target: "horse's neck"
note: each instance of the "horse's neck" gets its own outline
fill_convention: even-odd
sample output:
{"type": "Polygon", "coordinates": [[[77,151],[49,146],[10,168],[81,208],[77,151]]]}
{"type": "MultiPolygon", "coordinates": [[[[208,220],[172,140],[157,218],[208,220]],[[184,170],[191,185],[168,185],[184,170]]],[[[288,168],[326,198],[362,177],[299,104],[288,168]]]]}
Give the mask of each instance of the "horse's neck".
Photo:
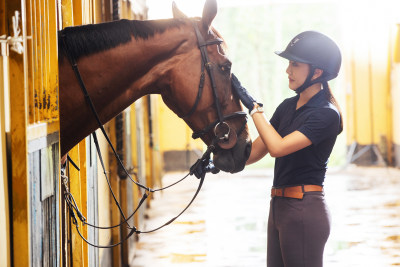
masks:
{"type": "MultiPolygon", "coordinates": [[[[106,51],[84,57],[77,61],[79,70],[88,92],[95,106],[102,123],[105,123],[121,112],[139,98],[147,94],[159,93],[158,89],[160,84],[158,80],[167,69],[168,61],[175,51],[184,41],[182,31],[172,29],[148,39],[134,39],[130,42],[106,51]]],[[[92,112],[83,96],[82,90],[77,81],[68,60],[64,60],[60,67],[60,116],[61,138],[68,139],[63,141],[66,147],[62,147],[64,154],[80,140],[98,128],[93,116],[92,112]]]]}
{"type": "Polygon", "coordinates": [[[160,64],[167,65],[165,63],[171,55],[171,51],[174,51],[182,42],[173,37],[165,38],[165,34],[148,40],[137,40],[133,39],[132,42],[104,52],[100,54],[87,57],[82,59],[78,64],[84,78],[88,86],[89,93],[94,97],[93,101],[101,106],[106,105],[111,101],[116,101],[126,106],[121,106],[119,112],[144,95],[154,93],[159,93],[157,86],[155,86],[158,77],[162,76],[161,72],[166,70],[159,67],[160,64]]]}

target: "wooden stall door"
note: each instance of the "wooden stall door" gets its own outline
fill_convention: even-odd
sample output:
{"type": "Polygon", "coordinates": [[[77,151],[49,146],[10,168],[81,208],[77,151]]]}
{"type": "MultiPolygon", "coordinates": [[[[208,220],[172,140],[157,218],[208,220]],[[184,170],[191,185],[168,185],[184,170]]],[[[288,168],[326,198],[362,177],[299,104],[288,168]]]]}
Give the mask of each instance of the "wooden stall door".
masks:
{"type": "Polygon", "coordinates": [[[58,81],[56,1],[36,0],[6,0],[4,11],[8,35],[13,32],[21,42],[15,46],[9,57],[9,71],[10,103],[10,159],[11,165],[10,172],[12,216],[11,225],[12,252],[11,261],[12,266],[60,266],[59,240],[60,236],[59,219],[59,160],[58,81]]]}

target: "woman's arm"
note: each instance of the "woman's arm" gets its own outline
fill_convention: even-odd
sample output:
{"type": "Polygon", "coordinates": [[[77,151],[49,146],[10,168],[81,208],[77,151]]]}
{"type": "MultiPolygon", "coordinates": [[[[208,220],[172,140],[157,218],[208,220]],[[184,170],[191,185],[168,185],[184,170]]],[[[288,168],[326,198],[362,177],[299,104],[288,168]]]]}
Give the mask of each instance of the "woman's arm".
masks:
{"type": "MultiPolygon", "coordinates": [[[[252,117],[261,138],[255,139],[249,159],[246,164],[250,164],[255,162],[264,156],[268,152],[274,157],[281,157],[297,151],[312,144],[309,138],[299,131],[296,131],[282,138],[266,118],[263,113],[254,113],[252,117]],[[260,144],[260,139],[262,140],[263,145],[260,144]]],[[[232,87],[238,95],[244,105],[251,111],[257,103],[254,99],[240,83],[236,76],[232,73],[232,87]]]]}
{"type": "MultiPolygon", "coordinates": [[[[302,149],[312,144],[312,143],[302,132],[296,131],[282,138],[279,134],[270,123],[265,116],[264,113],[254,113],[252,116],[254,122],[260,136],[266,148],[266,151],[269,152],[272,157],[282,157],[302,149]]],[[[255,141],[257,141],[258,137],[255,141]]]]}
{"type": "Polygon", "coordinates": [[[261,138],[258,136],[253,142],[251,152],[246,164],[247,165],[254,163],[258,161],[265,156],[268,152],[267,148],[261,138]]]}

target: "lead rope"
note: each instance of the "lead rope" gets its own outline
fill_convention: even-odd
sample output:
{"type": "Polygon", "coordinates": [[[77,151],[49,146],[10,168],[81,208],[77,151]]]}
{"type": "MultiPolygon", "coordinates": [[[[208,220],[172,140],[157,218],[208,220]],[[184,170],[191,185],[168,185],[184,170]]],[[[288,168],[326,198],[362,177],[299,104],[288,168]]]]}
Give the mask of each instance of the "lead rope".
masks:
{"type": "MultiPolygon", "coordinates": [[[[97,226],[86,222],[86,219],[83,215],[79,209],[75,200],[69,189],[68,184],[68,178],[65,174],[65,169],[61,169],[61,175],[64,188],[64,197],[67,204],[72,222],[75,226],[78,233],[84,242],[94,247],[101,248],[111,248],[119,245],[126,241],[131,236],[135,233],[137,234],[144,233],[149,233],[154,232],[172,223],[184,213],[191,205],[201,190],[204,181],[205,175],[201,176],[200,179],[199,185],[196,191],[191,200],[188,204],[179,214],[160,226],[151,230],[143,231],[138,230],[135,226],[132,227],[131,228],[127,222],[134,215],[144,202],[147,198],[149,194],[144,194],[134,212],[127,218],[119,224],[117,225],[105,227],[97,226]],[[117,243],[110,245],[104,246],[96,244],[91,243],[85,238],[84,238],[79,229],[78,221],[76,217],[78,217],[82,224],[93,227],[99,229],[111,229],[117,227],[121,227],[125,222],[130,230],[128,235],[117,243]]],[[[191,171],[182,179],[168,186],[159,189],[155,189],[148,192],[154,192],[162,190],[170,187],[176,184],[184,179],[188,176],[193,174],[193,170],[195,169],[197,165],[202,163],[202,161],[210,159],[210,155],[215,148],[216,139],[214,139],[211,145],[207,149],[201,158],[191,167],[191,171]]],[[[96,147],[99,152],[99,147],[97,142],[96,147]]],[[[77,167],[75,163],[71,164],[75,167],[77,167]]],[[[103,169],[105,173],[104,165],[102,163],[103,169]]],[[[109,186],[110,190],[112,191],[110,184],[109,186]]],[[[71,160],[69,157],[69,161],[72,162],[71,160]]],[[[118,203],[116,199],[114,200],[118,203]]]]}

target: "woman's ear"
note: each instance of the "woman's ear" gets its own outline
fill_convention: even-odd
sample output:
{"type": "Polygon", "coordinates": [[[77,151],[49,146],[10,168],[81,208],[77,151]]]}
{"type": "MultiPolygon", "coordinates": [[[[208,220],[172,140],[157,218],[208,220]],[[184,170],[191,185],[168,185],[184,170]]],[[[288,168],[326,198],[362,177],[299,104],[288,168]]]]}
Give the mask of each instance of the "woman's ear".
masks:
{"type": "Polygon", "coordinates": [[[314,80],[321,77],[323,73],[323,70],[321,69],[316,68],[314,71],[314,74],[311,80],[314,80]]]}

